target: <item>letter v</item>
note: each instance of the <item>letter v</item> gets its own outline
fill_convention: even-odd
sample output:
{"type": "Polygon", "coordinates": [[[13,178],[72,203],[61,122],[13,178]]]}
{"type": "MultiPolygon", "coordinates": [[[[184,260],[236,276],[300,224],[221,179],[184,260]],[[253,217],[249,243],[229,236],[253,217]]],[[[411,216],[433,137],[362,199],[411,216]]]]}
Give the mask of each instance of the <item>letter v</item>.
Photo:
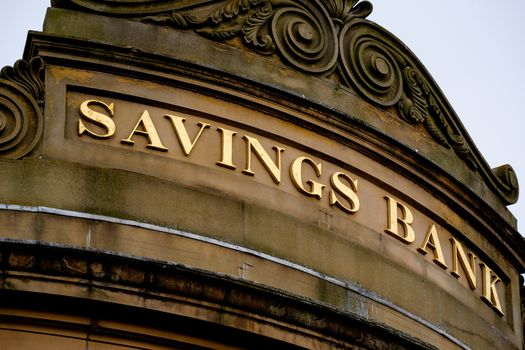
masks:
{"type": "Polygon", "coordinates": [[[177,116],[169,115],[165,115],[165,118],[169,119],[171,122],[175,131],[180,144],[185,155],[185,156],[189,156],[193,148],[204,130],[205,129],[210,127],[211,125],[199,122],[197,125],[200,126],[200,129],[193,141],[193,143],[190,139],[184,124],[185,119],[177,116]]]}

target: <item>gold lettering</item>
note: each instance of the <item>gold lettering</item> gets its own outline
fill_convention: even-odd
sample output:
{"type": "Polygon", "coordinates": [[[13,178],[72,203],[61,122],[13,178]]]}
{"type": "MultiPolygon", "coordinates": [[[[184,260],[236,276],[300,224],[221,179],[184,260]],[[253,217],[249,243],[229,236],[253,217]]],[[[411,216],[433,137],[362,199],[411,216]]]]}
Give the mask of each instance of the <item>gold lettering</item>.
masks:
{"type": "Polygon", "coordinates": [[[236,134],[236,132],[227,129],[220,128],[216,129],[221,133],[222,137],[222,142],[221,161],[217,162],[216,164],[223,167],[230,169],[236,169],[236,167],[233,163],[233,138],[236,134]]]}
{"type": "Polygon", "coordinates": [[[341,209],[349,213],[354,213],[358,211],[360,207],[360,203],[359,199],[357,195],[358,187],[358,183],[357,179],[354,180],[344,173],[340,172],[336,172],[331,176],[330,180],[331,184],[334,189],[330,191],[329,196],[329,203],[331,206],[336,205],[341,209]],[[344,205],[337,197],[336,192],[338,192],[349,204],[349,206],[344,205]],[[341,181],[341,178],[345,179],[350,185],[349,187],[341,181]]]}
{"type": "Polygon", "coordinates": [[[293,183],[298,190],[302,193],[308,196],[316,197],[318,199],[322,199],[322,191],[325,186],[321,183],[310,180],[306,181],[309,186],[309,190],[305,188],[302,179],[302,167],[303,163],[307,163],[311,165],[314,169],[316,173],[317,177],[320,177],[322,168],[320,163],[316,164],[312,159],[305,157],[298,157],[292,164],[290,168],[290,175],[293,183]]]}
{"type": "Polygon", "coordinates": [[[185,156],[189,156],[193,148],[204,130],[205,129],[210,127],[211,125],[199,122],[197,125],[200,126],[200,129],[193,141],[193,143],[190,139],[186,129],[184,125],[185,119],[177,116],[169,115],[165,115],[165,118],[169,119],[174,127],[177,137],[185,155],[185,156]]]}
{"type": "Polygon", "coordinates": [[[276,162],[273,162],[258,140],[254,138],[248,136],[244,136],[243,139],[245,139],[247,147],[246,162],[246,168],[241,171],[245,174],[253,176],[254,174],[251,168],[251,155],[252,149],[269,173],[276,184],[279,184],[281,181],[281,153],[285,150],[281,148],[276,146],[271,147],[275,150],[276,156],[276,162]]]}
{"type": "Polygon", "coordinates": [[[116,131],[116,127],[114,121],[110,118],[114,116],[114,103],[109,104],[109,105],[101,101],[95,100],[86,100],[81,104],[80,108],[80,112],[83,117],[88,120],[92,122],[107,131],[103,134],[99,134],[90,130],[86,127],[81,119],[79,119],[78,130],[78,135],[80,136],[86,133],[91,136],[96,138],[105,139],[112,137],[116,131]],[[96,111],[90,108],[90,105],[99,105],[109,113],[109,116],[96,111]]]}
{"type": "Polygon", "coordinates": [[[433,261],[438,265],[444,269],[448,268],[445,262],[441,246],[435,225],[433,223],[429,228],[429,229],[425,238],[422,244],[418,249],[421,254],[425,255],[428,253],[426,249],[428,247],[433,251],[434,257],[433,261]]]}
{"type": "Polygon", "coordinates": [[[504,316],[496,287],[496,284],[501,281],[499,277],[493,273],[494,272],[483,263],[480,263],[482,275],[482,292],[481,299],[494,309],[500,316],[504,316]]]}
{"type": "Polygon", "coordinates": [[[121,139],[121,143],[133,145],[134,143],[132,137],[136,134],[142,135],[147,137],[149,142],[146,147],[157,150],[164,151],[169,151],[161,142],[157,131],[152,121],[148,111],[145,110],[127,139],[121,139]],[[143,127],[140,131],[139,126],[143,127]]]}
{"type": "Polygon", "coordinates": [[[464,251],[462,246],[456,239],[451,237],[450,240],[452,243],[452,247],[453,255],[452,257],[453,265],[451,273],[454,277],[458,278],[460,277],[459,270],[459,262],[466,273],[467,280],[472,290],[476,289],[476,271],[475,264],[476,256],[471,253],[467,253],[470,258],[470,265],[468,261],[467,255],[464,251]]]}
{"type": "Polygon", "coordinates": [[[413,243],[415,239],[415,233],[411,225],[413,222],[413,215],[409,209],[404,205],[398,202],[394,199],[388,196],[383,197],[387,200],[387,222],[388,226],[385,231],[403,242],[407,244],[413,243]],[[399,234],[398,224],[400,224],[404,231],[404,235],[399,234]],[[400,209],[403,217],[399,217],[399,213],[398,209],[400,209]]]}

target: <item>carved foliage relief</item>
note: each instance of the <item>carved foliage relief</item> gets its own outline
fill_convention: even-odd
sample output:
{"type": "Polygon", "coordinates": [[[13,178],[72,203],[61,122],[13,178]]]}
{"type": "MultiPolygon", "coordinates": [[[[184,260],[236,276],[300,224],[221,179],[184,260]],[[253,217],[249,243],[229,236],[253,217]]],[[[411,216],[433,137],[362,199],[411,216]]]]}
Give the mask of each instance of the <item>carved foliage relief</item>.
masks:
{"type": "Polygon", "coordinates": [[[421,123],[432,137],[443,146],[452,149],[473,170],[479,170],[510,204],[517,199],[517,184],[515,175],[510,165],[493,172],[480,168],[480,163],[452,117],[453,111],[440,97],[440,92],[430,78],[426,78],[426,72],[420,70],[417,60],[397,39],[365,18],[373,11],[369,1],[349,0],[295,1],[279,0],[231,0],[204,14],[194,11],[175,10],[170,13],[145,17],[142,21],[183,29],[192,29],[198,34],[214,40],[225,40],[239,36],[245,45],[264,55],[277,54],[287,64],[307,73],[323,76],[336,73],[344,84],[353,88],[372,103],[381,107],[395,106],[404,120],[410,123],[421,123]]]}
{"type": "Polygon", "coordinates": [[[216,40],[224,40],[239,36],[247,46],[265,55],[276,53],[288,64],[304,72],[325,76],[335,71],[345,84],[354,88],[371,102],[382,107],[397,106],[402,117],[410,123],[422,123],[433,137],[445,147],[451,147],[475,170],[477,164],[468,146],[455,127],[447,121],[430,85],[403,52],[396,47],[396,40],[368,21],[362,20],[372,12],[372,6],[368,1],[348,0],[298,1],[276,0],[234,0],[226,2],[203,15],[197,11],[176,10],[171,13],[145,17],[143,21],[184,29],[192,29],[200,35],[216,40]]]}
{"type": "Polygon", "coordinates": [[[436,85],[414,55],[400,41],[385,30],[365,18],[372,12],[372,5],[369,1],[349,0],[133,0],[53,0],[53,6],[80,8],[100,13],[130,17],[143,22],[193,31],[202,36],[217,41],[239,38],[245,46],[263,55],[277,55],[288,65],[306,73],[322,77],[337,76],[339,81],[355,90],[371,103],[382,108],[395,107],[402,119],[409,123],[420,123],[435,140],[444,147],[452,149],[474,171],[478,171],[502,197],[509,204],[517,201],[518,191],[516,176],[510,166],[501,167],[492,171],[466,139],[454,112],[436,85]]]}

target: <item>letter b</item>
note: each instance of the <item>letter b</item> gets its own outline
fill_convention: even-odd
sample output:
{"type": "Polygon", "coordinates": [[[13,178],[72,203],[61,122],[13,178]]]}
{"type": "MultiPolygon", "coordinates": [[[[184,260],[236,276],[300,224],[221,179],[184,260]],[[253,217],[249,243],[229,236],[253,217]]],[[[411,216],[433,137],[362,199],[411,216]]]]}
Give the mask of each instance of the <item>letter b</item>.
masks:
{"type": "Polygon", "coordinates": [[[387,224],[388,226],[385,230],[385,232],[390,234],[396,238],[407,244],[413,243],[415,239],[415,233],[411,225],[413,222],[413,215],[409,209],[404,205],[389,196],[385,196],[387,203],[387,224]],[[402,227],[404,232],[401,234],[399,231],[399,227],[402,227]],[[399,214],[403,214],[400,216],[399,214]]]}

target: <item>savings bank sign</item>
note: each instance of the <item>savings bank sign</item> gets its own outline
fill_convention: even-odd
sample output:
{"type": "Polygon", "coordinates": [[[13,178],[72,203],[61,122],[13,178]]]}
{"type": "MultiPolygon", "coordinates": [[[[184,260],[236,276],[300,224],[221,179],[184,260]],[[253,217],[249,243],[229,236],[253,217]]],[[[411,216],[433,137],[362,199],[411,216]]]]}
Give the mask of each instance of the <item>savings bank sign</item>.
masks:
{"type": "MultiPolygon", "coordinates": [[[[194,156],[195,150],[204,147],[212,140],[219,149],[214,151],[218,158],[212,160],[206,159],[207,166],[253,178],[258,171],[269,177],[271,186],[281,186],[285,182],[302,196],[318,201],[332,210],[351,217],[362,211],[368,210],[366,200],[361,197],[362,181],[356,176],[343,169],[330,168],[327,174],[325,165],[310,154],[288,154],[286,147],[273,140],[271,146],[262,142],[259,136],[251,132],[218,123],[197,116],[185,115],[167,110],[153,112],[147,105],[131,116],[125,102],[104,98],[93,97],[79,99],[75,106],[75,121],[71,124],[75,137],[83,141],[105,143],[135,151],[145,151],[166,157],[176,149],[182,159],[194,156]]],[[[429,263],[437,265],[442,272],[451,275],[477,295],[500,316],[504,315],[502,304],[505,285],[496,272],[466,247],[465,243],[449,234],[440,233],[439,225],[431,222],[423,230],[414,228],[414,211],[406,204],[385,192],[380,199],[383,203],[382,210],[373,214],[383,226],[381,232],[397,239],[398,243],[416,252],[429,263]]]]}

